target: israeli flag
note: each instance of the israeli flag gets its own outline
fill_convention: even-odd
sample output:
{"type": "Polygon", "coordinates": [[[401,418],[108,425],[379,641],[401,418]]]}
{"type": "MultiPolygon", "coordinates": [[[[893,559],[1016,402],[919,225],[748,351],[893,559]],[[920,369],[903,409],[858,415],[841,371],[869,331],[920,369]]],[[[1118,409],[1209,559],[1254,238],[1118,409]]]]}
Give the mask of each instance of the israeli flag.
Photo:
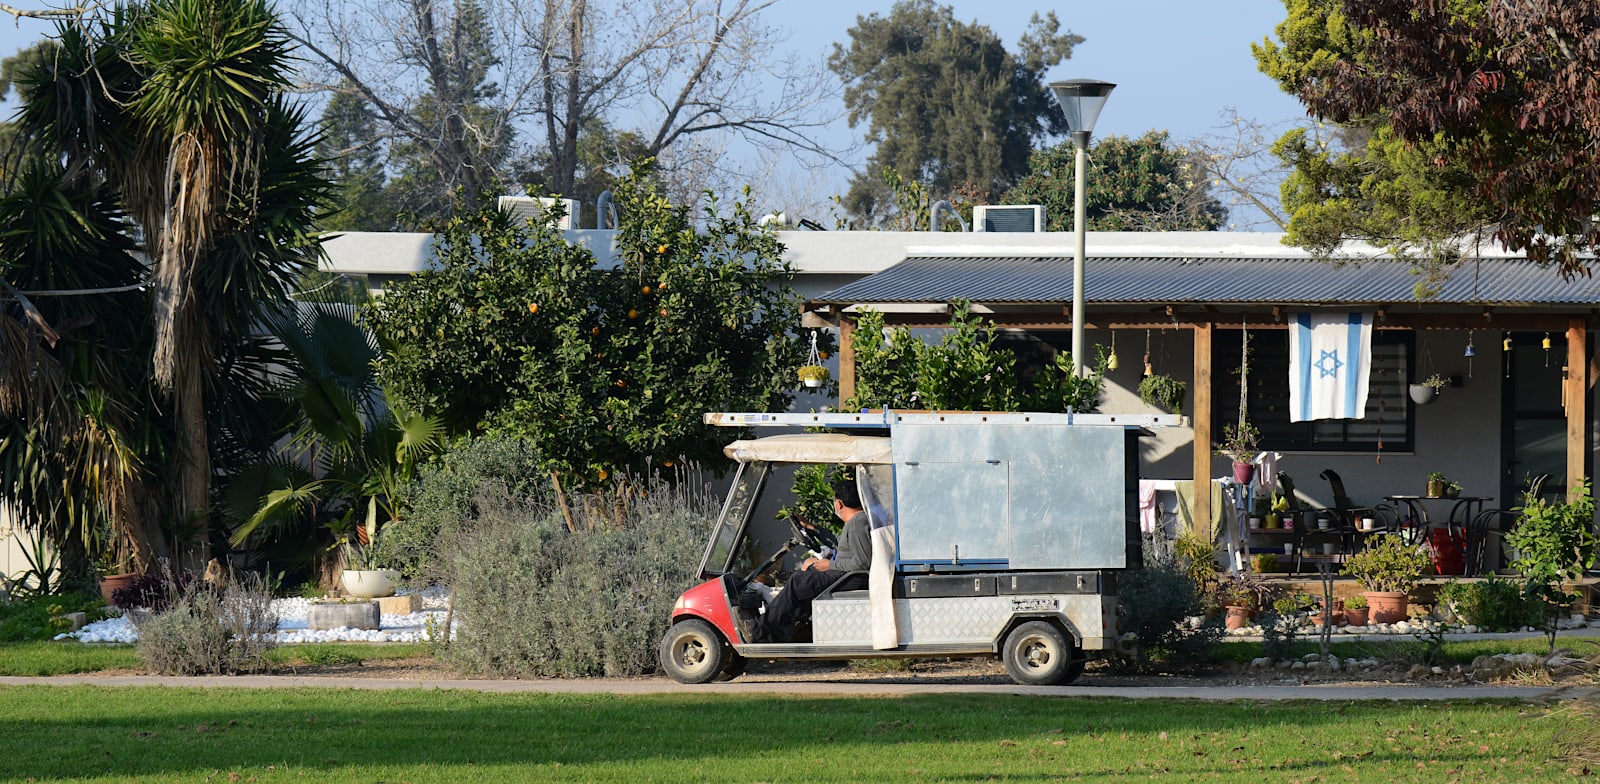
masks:
{"type": "Polygon", "coordinates": [[[1371,366],[1372,315],[1368,313],[1328,314],[1298,313],[1291,328],[1290,351],[1290,420],[1294,422],[1328,419],[1362,419],[1366,408],[1371,366]]]}

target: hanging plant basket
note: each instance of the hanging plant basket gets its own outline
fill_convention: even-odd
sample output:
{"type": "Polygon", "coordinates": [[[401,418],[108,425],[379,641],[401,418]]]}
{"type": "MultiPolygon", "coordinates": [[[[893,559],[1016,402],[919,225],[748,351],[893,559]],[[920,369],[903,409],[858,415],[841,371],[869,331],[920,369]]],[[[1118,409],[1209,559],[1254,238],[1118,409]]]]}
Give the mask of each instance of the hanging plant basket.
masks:
{"type": "Polygon", "coordinates": [[[803,386],[809,389],[817,389],[825,386],[830,377],[830,371],[821,364],[824,358],[819,350],[816,330],[811,330],[810,337],[810,344],[805,363],[798,368],[798,376],[803,386]]]}
{"type": "Polygon", "coordinates": [[[1425,405],[1434,402],[1438,396],[1438,390],[1432,387],[1421,384],[1411,384],[1408,388],[1408,392],[1409,396],[1414,403],[1418,405],[1425,405]]]}
{"type": "Polygon", "coordinates": [[[1143,402],[1160,407],[1172,413],[1182,415],[1187,384],[1162,374],[1152,374],[1144,377],[1138,388],[1138,394],[1143,402]]]}
{"type": "Polygon", "coordinates": [[[819,365],[803,365],[798,370],[798,375],[801,382],[806,388],[819,388],[826,384],[830,377],[830,372],[826,367],[819,365]]]}

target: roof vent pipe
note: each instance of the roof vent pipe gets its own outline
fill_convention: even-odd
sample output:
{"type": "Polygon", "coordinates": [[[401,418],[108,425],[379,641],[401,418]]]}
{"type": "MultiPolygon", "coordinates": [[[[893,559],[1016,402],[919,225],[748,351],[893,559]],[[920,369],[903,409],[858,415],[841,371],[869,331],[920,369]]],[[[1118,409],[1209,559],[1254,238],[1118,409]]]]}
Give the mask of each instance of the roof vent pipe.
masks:
{"type": "Polygon", "coordinates": [[[612,193],[609,189],[598,194],[596,205],[597,229],[617,228],[618,223],[618,214],[612,199],[612,193]],[[609,217],[610,226],[606,225],[609,217]]]}
{"type": "Polygon", "coordinates": [[[940,200],[933,203],[930,208],[930,225],[932,231],[937,232],[942,230],[941,212],[946,211],[959,223],[962,232],[968,232],[967,224],[950,202],[946,200],[940,200]]]}

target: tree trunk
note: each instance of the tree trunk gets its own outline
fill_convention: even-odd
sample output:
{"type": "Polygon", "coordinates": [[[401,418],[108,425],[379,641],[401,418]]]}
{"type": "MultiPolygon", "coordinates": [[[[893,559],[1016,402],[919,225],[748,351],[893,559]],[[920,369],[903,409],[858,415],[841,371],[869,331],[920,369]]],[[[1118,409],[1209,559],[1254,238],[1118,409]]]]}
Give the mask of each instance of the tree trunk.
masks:
{"type": "Polygon", "coordinates": [[[182,455],[178,466],[177,523],[181,532],[176,543],[181,566],[196,573],[204,569],[210,558],[209,497],[211,466],[202,377],[198,367],[191,365],[182,370],[183,375],[175,385],[174,402],[177,411],[182,455]]]}

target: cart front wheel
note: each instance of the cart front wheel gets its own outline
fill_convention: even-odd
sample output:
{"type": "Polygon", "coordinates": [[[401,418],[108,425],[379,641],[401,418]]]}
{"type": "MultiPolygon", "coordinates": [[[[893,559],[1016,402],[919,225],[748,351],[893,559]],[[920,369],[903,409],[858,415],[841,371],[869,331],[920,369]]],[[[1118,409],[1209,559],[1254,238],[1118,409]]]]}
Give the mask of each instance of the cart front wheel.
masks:
{"type": "Polygon", "coordinates": [[[677,682],[689,684],[707,683],[725,669],[726,649],[720,636],[712,626],[700,619],[688,619],[674,624],[662,639],[659,651],[660,664],[667,675],[677,682]]]}
{"type": "Polygon", "coordinates": [[[1006,638],[1003,650],[1003,659],[1009,675],[1015,682],[1025,685],[1056,685],[1073,681],[1082,671],[1081,656],[1069,639],[1054,625],[1044,621],[1030,621],[1017,626],[1006,638]]]}

